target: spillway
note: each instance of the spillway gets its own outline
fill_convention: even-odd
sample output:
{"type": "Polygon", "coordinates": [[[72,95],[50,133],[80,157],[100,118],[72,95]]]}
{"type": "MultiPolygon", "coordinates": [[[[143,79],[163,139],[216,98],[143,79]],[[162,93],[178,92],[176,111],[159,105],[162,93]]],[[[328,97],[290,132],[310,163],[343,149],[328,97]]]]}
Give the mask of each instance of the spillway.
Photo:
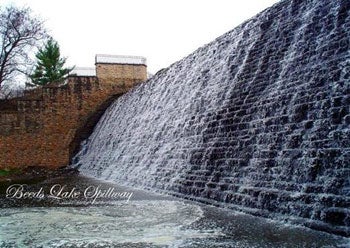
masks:
{"type": "Polygon", "coordinates": [[[278,3],[160,72],[114,102],[100,120],[93,133],[83,144],[75,159],[75,165],[82,173],[128,185],[153,189],[204,202],[213,203],[256,215],[298,223],[317,229],[346,236],[350,236],[350,117],[349,113],[350,99],[350,0],[323,1],[315,0],[286,0],[278,3]]]}

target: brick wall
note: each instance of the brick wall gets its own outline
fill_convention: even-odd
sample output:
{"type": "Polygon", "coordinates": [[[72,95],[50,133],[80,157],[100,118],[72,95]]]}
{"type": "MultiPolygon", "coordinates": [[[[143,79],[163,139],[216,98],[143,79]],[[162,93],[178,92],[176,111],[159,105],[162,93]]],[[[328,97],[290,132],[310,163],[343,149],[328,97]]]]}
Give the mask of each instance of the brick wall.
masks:
{"type": "Polygon", "coordinates": [[[100,115],[107,107],[111,100],[126,92],[134,85],[146,79],[146,65],[111,65],[98,64],[97,77],[70,77],[67,84],[63,86],[46,86],[42,88],[26,92],[25,96],[15,100],[16,108],[8,108],[9,102],[0,103],[0,122],[0,168],[12,168],[17,167],[40,166],[55,168],[67,165],[82,139],[87,137],[100,115]]]}
{"type": "MultiPolygon", "coordinates": [[[[99,79],[101,82],[108,83],[120,82],[120,80],[136,79],[141,81],[145,81],[147,78],[147,67],[144,65],[113,64],[105,64],[97,63],[96,66],[96,75],[99,79]]],[[[126,86],[130,86],[128,82],[126,82],[126,86]]]]}

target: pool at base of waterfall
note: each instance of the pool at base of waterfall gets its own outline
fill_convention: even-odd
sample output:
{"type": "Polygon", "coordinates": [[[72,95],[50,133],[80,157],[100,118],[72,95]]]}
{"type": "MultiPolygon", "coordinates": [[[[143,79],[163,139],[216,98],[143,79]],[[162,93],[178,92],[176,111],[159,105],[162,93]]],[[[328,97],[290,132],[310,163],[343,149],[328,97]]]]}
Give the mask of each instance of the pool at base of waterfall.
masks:
{"type": "Polygon", "coordinates": [[[122,186],[111,183],[77,175],[72,175],[43,181],[39,183],[11,184],[1,187],[0,202],[2,209],[0,213],[0,247],[173,247],[329,247],[347,247],[350,243],[348,239],[300,227],[251,216],[234,211],[205,205],[122,186]],[[96,188],[100,190],[98,195],[96,188]]]}

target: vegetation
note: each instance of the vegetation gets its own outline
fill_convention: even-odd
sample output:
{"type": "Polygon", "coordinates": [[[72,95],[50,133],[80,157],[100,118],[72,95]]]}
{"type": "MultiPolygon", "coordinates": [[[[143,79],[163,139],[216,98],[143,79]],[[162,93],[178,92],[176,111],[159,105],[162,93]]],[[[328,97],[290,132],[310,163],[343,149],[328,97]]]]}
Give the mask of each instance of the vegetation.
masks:
{"type": "Polygon", "coordinates": [[[6,176],[20,173],[22,171],[18,169],[0,169],[0,176],[6,176]]]}
{"type": "Polygon", "coordinates": [[[5,83],[13,84],[15,78],[21,74],[28,75],[29,68],[33,65],[33,61],[30,56],[30,52],[40,44],[46,37],[46,32],[43,26],[43,22],[37,18],[33,17],[30,8],[19,8],[12,6],[4,8],[0,7],[0,90],[5,83]]]}
{"type": "Polygon", "coordinates": [[[47,42],[44,47],[40,49],[36,55],[37,63],[35,69],[33,73],[30,77],[33,82],[29,86],[42,86],[47,84],[53,82],[59,83],[64,81],[73,68],[65,68],[64,65],[66,61],[66,58],[61,58],[59,44],[51,38],[47,42]]]}

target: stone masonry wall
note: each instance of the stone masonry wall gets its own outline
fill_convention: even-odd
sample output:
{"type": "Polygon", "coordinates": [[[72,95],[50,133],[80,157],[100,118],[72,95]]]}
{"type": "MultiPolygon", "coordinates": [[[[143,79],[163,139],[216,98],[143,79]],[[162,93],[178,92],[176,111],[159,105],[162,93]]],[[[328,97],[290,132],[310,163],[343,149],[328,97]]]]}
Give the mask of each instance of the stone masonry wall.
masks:
{"type": "Polygon", "coordinates": [[[133,83],[132,80],[135,79],[141,81],[145,81],[147,78],[147,67],[144,65],[139,65],[117,64],[103,64],[99,63],[97,64],[96,65],[96,75],[99,79],[100,81],[104,83],[108,83],[112,84],[116,82],[120,82],[120,80],[124,80],[126,88],[127,87],[131,87],[133,83]],[[128,79],[132,79],[131,81],[128,79]]]}
{"type": "Polygon", "coordinates": [[[189,198],[233,208],[249,213],[303,224],[310,227],[350,237],[350,0],[283,0],[178,62],[158,73],[146,82],[117,100],[104,116],[82,151],[77,163],[83,173],[140,187],[156,189],[189,198]]]}
{"type": "Polygon", "coordinates": [[[62,167],[68,165],[72,156],[80,142],[80,138],[86,138],[87,134],[83,137],[78,132],[84,132],[85,125],[90,121],[88,129],[92,132],[91,127],[97,121],[94,117],[95,114],[101,115],[104,110],[113,99],[129,90],[133,85],[146,79],[146,66],[130,65],[107,66],[99,65],[99,74],[98,75],[102,77],[101,81],[98,77],[70,77],[67,84],[63,86],[48,86],[28,92],[24,97],[17,99],[17,109],[5,109],[0,111],[0,168],[13,168],[33,166],[40,166],[52,168],[62,167]],[[124,75],[119,75],[119,73],[127,73],[124,75]],[[142,66],[142,71],[137,68],[142,66]],[[112,72],[110,71],[115,69],[119,70],[112,72]]]}

